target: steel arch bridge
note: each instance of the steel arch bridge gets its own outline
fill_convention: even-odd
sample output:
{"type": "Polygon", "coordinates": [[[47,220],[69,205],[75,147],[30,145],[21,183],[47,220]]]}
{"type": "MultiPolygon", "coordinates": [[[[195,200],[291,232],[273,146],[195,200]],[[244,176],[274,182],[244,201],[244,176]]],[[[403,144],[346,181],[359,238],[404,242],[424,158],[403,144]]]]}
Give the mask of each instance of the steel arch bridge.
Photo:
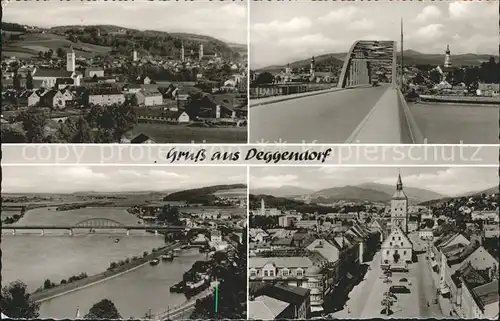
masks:
{"type": "Polygon", "coordinates": [[[341,73],[337,87],[342,88],[356,87],[362,85],[371,85],[373,77],[373,63],[379,64],[381,68],[391,70],[392,78],[392,84],[396,85],[396,41],[391,41],[360,40],[353,43],[344,61],[341,73]]]}
{"type": "Polygon", "coordinates": [[[89,229],[96,228],[126,228],[125,224],[115,220],[106,218],[94,218],[90,219],[87,219],[79,222],[74,225],[73,228],[91,228],[89,229]]]}

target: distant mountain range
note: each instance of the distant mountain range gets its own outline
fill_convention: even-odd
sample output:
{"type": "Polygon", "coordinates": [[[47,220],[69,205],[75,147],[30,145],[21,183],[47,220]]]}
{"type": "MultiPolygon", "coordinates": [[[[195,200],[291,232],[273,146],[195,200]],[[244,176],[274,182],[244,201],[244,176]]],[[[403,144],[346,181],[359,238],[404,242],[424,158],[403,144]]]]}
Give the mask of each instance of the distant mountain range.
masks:
{"type": "MultiPolygon", "coordinates": [[[[421,53],[417,51],[409,49],[410,50],[404,50],[403,59],[405,64],[416,65],[433,65],[437,66],[443,64],[445,54],[429,54],[421,53]]],[[[451,55],[451,58],[454,65],[463,65],[478,66],[483,62],[488,61],[492,55],[486,54],[475,54],[469,53],[467,54],[451,55]]],[[[322,55],[315,56],[315,64],[317,68],[320,68],[338,65],[342,66],[347,53],[331,53],[322,55]]],[[[309,58],[296,61],[289,63],[290,67],[296,69],[305,68],[309,68],[311,60],[311,56],[309,58]]],[[[273,65],[257,69],[257,71],[267,71],[273,73],[285,69],[287,64],[282,65],[273,65]]],[[[398,52],[397,60],[400,61],[400,53],[398,52]]],[[[495,54],[495,58],[498,62],[499,56],[495,54]]]]}
{"type": "Polygon", "coordinates": [[[271,195],[277,197],[294,197],[314,193],[314,191],[305,188],[294,186],[283,186],[279,188],[263,188],[251,189],[251,193],[255,195],[271,195]]]}

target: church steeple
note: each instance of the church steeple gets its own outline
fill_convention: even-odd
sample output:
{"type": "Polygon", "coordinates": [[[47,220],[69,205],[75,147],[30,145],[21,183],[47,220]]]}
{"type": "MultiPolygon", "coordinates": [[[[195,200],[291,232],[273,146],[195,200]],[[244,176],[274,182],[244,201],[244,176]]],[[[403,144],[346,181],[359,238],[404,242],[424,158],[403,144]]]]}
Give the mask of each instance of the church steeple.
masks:
{"type": "Polygon", "coordinates": [[[449,54],[452,52],[450,52],[449,43],[447,46],[446,52],[444,53],[449,54]]]}
{"type": "Polygon", "coordinates": [[[399,172],[396,186],[396,190],[398,191],[402,191],[403,189],[403,185],[400,173],[399,172]]]}

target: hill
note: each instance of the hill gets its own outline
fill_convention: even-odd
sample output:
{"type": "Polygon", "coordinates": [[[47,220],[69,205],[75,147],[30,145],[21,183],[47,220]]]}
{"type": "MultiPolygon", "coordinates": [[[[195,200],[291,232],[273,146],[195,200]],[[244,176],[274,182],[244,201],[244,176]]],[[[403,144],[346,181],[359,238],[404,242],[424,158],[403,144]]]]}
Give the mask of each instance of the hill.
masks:
{"type": "MultiPolygon", "coordinates": [[[[426,54],[410,49],[408,50],[404,50],[403,58],[405,65],[431,65],[435,66],[442,65],[444,60],[444,53],[432,54],[426,54]]],[[[486,54],[470,54],[464,54],[452,55],[452,61],[455,66],[461,65],[468,66],[480,66],[482,62],[487,62],[492,55],[486,54]]],[[[330,53],[314,57],[317,68],[328,67],[334,65],[342,65],[347,53],[330,53]]],[[[309,58],[292,62],[290,63],[290,67],[295,68],[310,68],[310,56],[309,58]]],[[[286,64],[282,65],[274,65],[258,69],[258,71],[278,72],[286,68],[286,64]]],[[[400,61],[400,52],[398,52],[397,57],[398,61],[400,61]]],[[[494,59],[499,60],[499,56],[497,54],[494,59]]]]}
{"type": "Polygon", "coordinates": [[[388,202],[391,198],[391,194],[380,191],[362,187],[356,186],[351,186],[347,186],[330,188],[321,190],[311,194],[311,201],[325,203],[329,202],[333,202],[342,200],[347,201],[358,201],[381,202],[388,202]]]}
{"type": "Polygon", "coordinates": [[[304,195],[309,194],[314,192],[314,191],[300,187],[294,186],[283,186],[279,188],[263,188],[251,189],[252,194],[273,195],[271,196],[280,197],[290,197],[304,195]]]}
{"type": "Polygon", "coordinates": [[[169,194],[163,198],[163,201],[184,201],[188,203],[196,203],[207,204],[216,199],[215,193],[220,193],[225,190],[246,189],[246,184],[233,184],[231,185],[217,185],[194,189],[190,189],[176,192],[169,194]]]}
{"type": "Polygon", "coordinates": [[[498,194],[499,192],[499,186],[494,186],[492,187],[484,190],[472,192],[468,192],[460,196],[472,196],[484,194],[489,195],[494,194],[498,194]]]}
{"type": "MultiPolygon", "coordinates": [[[[318,69],[328,68],[335,65],[342,66],[344,58],[346,54],[344,52],[340,54],[327,54],[313,57],[315,58],[315,64],[318,69]]],[[[289,64],[291,68],[296,69],[300,69],[304,68],[309,69],[311,61],[311,56],[309,58],[297,61],[292,62],[289,64]]],[[[275,65],[262,68],[257,71],[267,71],[273,73],[278,72],[286,68],[286,64],[282,65],[275,65]]]]}
{"type": "MultiPolygon", "coordinates": [[[[373,183],[366,183],[354,186],[335,187],[321,190],[311,194],[311,200],[317,202],[333,202],[341,200],[348,201],[360,201],[379,202],[386,203],[390,201],[395,191],[395,187],[393,185],[389,185],[373,183]]],[[[435,192],[423,189],[404,186],[404,190],[410,203],[415,204],[434,199],[445,197],[445,196],[435,192]]]]}
{"type": "MultiPolygon", "coordinates": [[[[192,50],[194,55],[198,54],[199,43],[203,43],[205,55],[216,54],[225,58],[238,59],[240,55],[241,47],[232,47],[225,42],[209,36],[185,33],[170,33],[161,31],[132,29],[111,25],[101,25],[87,26],[69,25],[67,26],[58,26],[43,30],[43,33],[24,33],[20,35],[20,39],[4,41],[2,53],[8,55],[14,55],[18,52],[22,56],[36,56],[41,51],[47,51],[51,48],[54,52],[59,48],[68,48],[72,45],[78,55],[86,56],[107,53],[129,55],[135,49],[142,55],[178,57],[182,43],[188,56],[192,50]]],[[[16,24],[9,24],[10,29],[16,24]]]]}
{"type": "MultiPolygon", "coordinates": [[[[412,187],[404,186],[404,190],[409,199],[410,202],[421,202],[433,199],[446,197],[446,196],[436,192],[424,189],[412,187]]],[[[381,191],[388,194],[392,196],[395,190],[395,186],[393,185],[382,184],[374,183],[365,183],[358,186],[375,190],[381,191]]]]}
{"type": "Polygon", "coordinates": [[[249,205],[251,209],[259,209],[261,205],[261,199],[264,199],[267,208],[276,208],[286,210],[295,210],[301,213],[312,213],[317,212],[323,214],[330,213],[333,209],[329,207],[320,206],[315,204],[305,204],[303,201],[295,200],[283,197],[276,197],[269,195],[261,195],[249,194],[249,205]]]}

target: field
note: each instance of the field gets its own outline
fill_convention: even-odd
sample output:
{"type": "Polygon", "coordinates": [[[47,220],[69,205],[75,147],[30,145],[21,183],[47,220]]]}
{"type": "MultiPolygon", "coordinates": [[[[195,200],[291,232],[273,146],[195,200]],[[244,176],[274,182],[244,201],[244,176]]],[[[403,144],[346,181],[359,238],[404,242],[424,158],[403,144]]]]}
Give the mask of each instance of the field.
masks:
{"type": "Polygon", "coordinates": [[[184,125],[144,124],[137,124],[129,134],[129,137],[134,137],[141,133],[142,133],[150,137],[157,143],[247,143],[247,127],[214,128],[192,127],[188,127],[184,125]]]}
{"type": "Polygon", "coordinates": [[[247,194],[247,190],[242,188],[243,189],[239,189],[221,190],[214,193],[215,196],[224,197],[231,197],[246,196],[247,194]]]}
{"type": "Polygon", "coordinates": [[[54,54],[58,48],[67,49],[72,45],[77,56],[81,56],[88,57],[99,54],[104,54],[110,51],[110,47],[101,46],[83,43],[72,43],[63,36],[47,33],[28,33],[21,36],[23,40],[20,40],[8,43],[2,48],[2,55],[7,56],[26,57],[37,56],[39,51],[45,52],[52,48],[54,54]]]}

